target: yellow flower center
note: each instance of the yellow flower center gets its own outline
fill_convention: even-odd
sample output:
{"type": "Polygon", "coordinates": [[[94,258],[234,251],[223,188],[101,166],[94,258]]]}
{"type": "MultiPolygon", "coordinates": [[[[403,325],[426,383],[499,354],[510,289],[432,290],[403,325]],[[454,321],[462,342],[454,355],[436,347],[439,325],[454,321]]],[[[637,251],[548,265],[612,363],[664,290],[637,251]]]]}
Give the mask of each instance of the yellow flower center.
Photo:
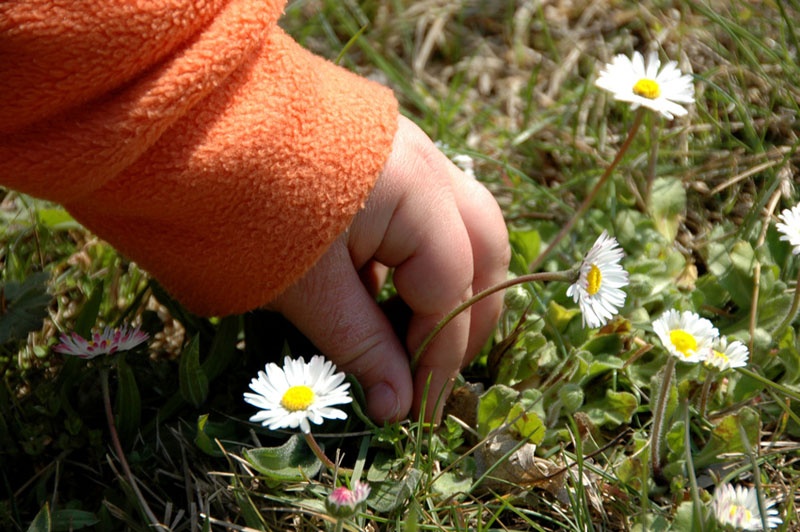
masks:
{"type": "Polygon", "coordinates": [[[314,392],[310,387],[303,385],[297,385],[289,388],[284,394],[280,402],[285,409],[291,412],[305,410],[313,403],[314,397],[314,392]]]}
{"type": "Polygon", "coordinates": [[[713,350],[712,354],[714,358],[722,359],[721,360],[726,363],[729,362],[729,357],[728,357],[722,352],[715,350],[713,350]]]}
{"type": "Polygon", "coordinates": [[[594,264],[592,264],[589,271],[587,275],[587,291],[589,295],[594,295],[600,290],[602,278],[602,273],[600,269],[594,264]]]}
{"type": "Polygon", "coordinates": [[[654,80],[646,78],[642,78],[634,84],[633,90],[634,94],[650,99],[655,99],[660,96],[661,92],[659,84],[654,80]]]}
{"type": "Polygon", "coordinates": [[[729,519],[734,523],[738,525],[745,522],[749,522],[752,518],[752,514],[748,508],[739,505],[732,504],[729,511],[729,519]]]}
{"type": "Polygon", "coordinates": [[[686,331],[679,329],[677,329],[670,332],[670,340],[676,350],[688,358],[696,351],[698,346],[695,337],[686,331]]]}

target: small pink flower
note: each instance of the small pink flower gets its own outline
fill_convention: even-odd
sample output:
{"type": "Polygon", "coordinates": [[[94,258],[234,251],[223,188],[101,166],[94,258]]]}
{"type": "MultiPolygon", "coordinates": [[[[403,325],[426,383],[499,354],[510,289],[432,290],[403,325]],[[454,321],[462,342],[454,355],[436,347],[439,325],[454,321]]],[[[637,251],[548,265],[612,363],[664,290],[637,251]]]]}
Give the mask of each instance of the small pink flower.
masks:
{"type": "Polygon", "coordinates": [[[65,334],[60,335],[60,343],[52,349],[57,352],[74,356],[84,359],[92,359],[98,356],[111,354],[121,351],[131,350],[149,339],[149,335],[138,328],[130,329],[126,326],[116,329],[105,327],[102,332],[93,331],[91,339],[85,339],[77,333],[65,334]]]}
{"type": "Polygon", "coordinates": [[[344,486],[340,486],[334,489],[328,497],[326,506],[330,514],[339,518],[349,517],[353,515],[357,509],[367,498],[370,492],[370,486],[365,482],[355,481],[352,490],[344,486]]]}

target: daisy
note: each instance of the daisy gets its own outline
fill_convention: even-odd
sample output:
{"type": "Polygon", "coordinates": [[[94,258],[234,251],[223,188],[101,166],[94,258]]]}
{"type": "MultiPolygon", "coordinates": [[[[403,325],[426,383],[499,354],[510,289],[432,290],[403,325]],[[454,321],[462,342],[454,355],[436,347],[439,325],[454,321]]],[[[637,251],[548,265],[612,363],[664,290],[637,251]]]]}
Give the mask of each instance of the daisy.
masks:
{"type": "Polygon", "coordinates": [[[709,320],[699,317],[696,313],[688,311],[680,312],[670,309],[653,323],[653,329],[666,349],[681,361],[691,363],[705,361],[710,355],[714,345],[714,341],[719,335],[718,331],[709,320]]]}
{"type": "Polygon", "coordinates": [[[737,340],[729,343],[726,337],[720,337],[714,343],[713,348],[704,362],[707,366],[711,366],[720,371],[724,371],[730,368],[745,367],[749,356],[748,348],[742,342],[737,340]]]}
{"type": "Polygon", "coordinates": [[[59,339],[60,343],[53,348],[56,352],[75,356],[85,359],[91,359],[101,355],[113,354],[119,351],[131,350],[149,339],[149,335],[138,328],[129,329],[126,325],[117,329],[106,326],[102,332],[95,331],[88,340],[76,333],[62,334],[59,339]]]}
{"type": "Polygon", "coordinates": [[[673,61],[666,63],[662,68],[656,52],[650,52],[646,63],[641,53],[635,51],[632,59],[622,54],[615,56],[611,63],[604,67],[595,83],[598,87],[610,92],[616,100],[630,102],[634,109],[643,106],[659,112],[668,119],[678,116],[686,115],[688,111],[681,104],[689,104],[694,102],[694,89],[691,76],[682,74],[677,68],[677,63],[673,61]]]}
{"type": "Polygon", "coordinates": [[[352,490],[344,486],[340,486],[334,489],[328,497],[326,507],[329,513],[333,516],[339,518],[349,517],[353,515],[357,509],[367,498],[370,492],[370,487],[366,482],[354,481],[352,490]]]}
{"type": "Polygon", "coordinates": [[[793,247],[792,254],[800,254],[800,203],[792,208],[783,210],[779,216],[780,222],[776,224],[776,227],[781,234],[780,240],[788,241],[793,247]]]}
{"type": "MultiPolygon", "coordinates": [[[[712,501],[712,511],[719,524],[723,526],[731,526],[738,529],[749,530],[762,530],[762,518],[759,508],[757,493],[754,489],[738,486],[734,487],[729,484],[723,484],[716,489],[712,501]]],[[[783,520],[778,515],[778,511],[772,507],[776,501],[768,501],[765,508],[766,516],[766,523],[769,529],[779,526],[783,520]]]]}
{"type": "Polygon", "coordinates": [[[626,295],[622,288],[628,285],[628,274],[619,263],[623,257],[623,252],[615,238],[609,236],[604,230],[585,257],[580,267],[578,280],[567,289],[566,295],[579,304],[582,314],[583,327],[601,327],[616,315],[625,302],[626,295]]]}
{"type": "Polygon", "coordinates": [[[264,371],[260,371],[257,378],[252,379],[249,387],[254,393],[245,392],[244,397],[245,401],[261,409],[249,419],[253,422],[258,422],[272,430],[280,428],[300,428],[305,434],[310,432],[309,421],[320,425],[325,418],[332,419],[346,419],[346,413],[330,406],[352,402],[348,391],[350,384],[344,383],[345,373],[336,373],[336,367],[322,356],[316,355],[307,364],[302,357],[296,360],[285,356],[283,369],[272,363],[267,364],[264,371]]]}

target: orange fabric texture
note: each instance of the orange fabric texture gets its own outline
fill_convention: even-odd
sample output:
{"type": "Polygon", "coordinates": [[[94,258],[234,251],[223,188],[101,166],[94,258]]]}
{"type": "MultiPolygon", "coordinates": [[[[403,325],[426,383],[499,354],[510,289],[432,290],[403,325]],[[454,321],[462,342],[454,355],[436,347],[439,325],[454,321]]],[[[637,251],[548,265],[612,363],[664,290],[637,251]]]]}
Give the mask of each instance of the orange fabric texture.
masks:
{"type": "Polygon", "coordinates": [[[304,50],[277,26],[284,0],[155,0],[96,2],[65,0],[26,0],[0,4],[0,179],[2,185],[61,203],[83,224],[147,270],[192,311],[205,315],[222,315],[246,311],[267,303],[310,268],[362,207],[390,151],[397,124],[397,102],[390,91],[304,50]]]}

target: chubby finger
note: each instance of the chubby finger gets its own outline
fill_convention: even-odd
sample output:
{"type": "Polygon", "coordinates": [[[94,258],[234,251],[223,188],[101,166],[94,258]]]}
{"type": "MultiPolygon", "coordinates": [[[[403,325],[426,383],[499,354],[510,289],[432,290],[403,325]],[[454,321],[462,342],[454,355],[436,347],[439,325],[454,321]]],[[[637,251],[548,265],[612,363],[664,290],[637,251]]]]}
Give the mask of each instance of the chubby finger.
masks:
{"type": "Polygon", "coordinates": [[[373,259],[359,269],[358,273],[361,281],[368,293],[374,298],[378,296],[386,281],[388,274],[388,268],[374,260],[373,259]]]}
{"type": "Polygon", "coordinates": [[[300,330],[329,358],[342,370],[354,375],[365,389],[367,400],[367,412],[376,422],[400,420],[406,416],[412,404],[412,380],[406,351],[394,333],[391,325],[362,283],[342,240],[337,240],[326,253],[305,276],[278,298],[272,305],[300,330]]]}
{"type": "MultiPolygon", "coordinates": [[[[413,311],[406,338],[407,346],[413,358],[421,343],[447,314],[471,296],[471,267],[470,255],[460,253],[458,248],[463,248],[463,243],[459,246],[442,246],[446,249],[433,252],[424,245],[415,256],[397,267],[395,274],[395,283],[399,295],[413,311]],[[447,254],[447,247],[452,253],[447,254]],[[442,256],[439,251],[446,252],[442,256]]],[[[426,421],[439,421],[444,402],[451,389],[455,378],[464,364],[470,335],[471,309],[466,309],[445,326],[419,357],[414,376],[414,399],[412,410],[416,417],[424,409],[426,421]]]]}
{"type": "MultiPolygon", "coordinates": [[[[412,311],[405,344],[412,356],[424,339],[444,316],[471,296],[474,273],[472,244],[454,196],[449,161],[416,126],[409,125],[408,136],[396,137],[393,151],[386,168],[402,174],[406,185],[386,226],[374,257],[382,263],[395,268],[393,278],[398,294],[412,311]]],[[[413,412],[416,416],[423,407],[423,396],[427,397],[424,407],[426,420],[438,420],[442,405],[437,403],[441,391],[446,396],[463,364],[470,339],[470,310],[465,310],[445,327],[419,358],[415,375],[413,412]]],[[[380,180],[374,196],[378,201],[384,193],[393,194],[393,188],[384,189],[380,180]]]]}
{"type": "MultiPolygon", "coordinates": [[[[473,271],[472,291],[476,293],[506,280],[511,253],[507,229],[501,209],[492,195],[483,185],[450,163],[450,172],[454,185],[454,191],[459,211],[468,233],[472,251],[473,271]]],[[[466,353],[465,364],[470,362],[479,352],[493,331],[502,310],[503,300],[503,293],[499,292],[482,300],[471,307],[471,313],[469,340],[466,353]]]]}

